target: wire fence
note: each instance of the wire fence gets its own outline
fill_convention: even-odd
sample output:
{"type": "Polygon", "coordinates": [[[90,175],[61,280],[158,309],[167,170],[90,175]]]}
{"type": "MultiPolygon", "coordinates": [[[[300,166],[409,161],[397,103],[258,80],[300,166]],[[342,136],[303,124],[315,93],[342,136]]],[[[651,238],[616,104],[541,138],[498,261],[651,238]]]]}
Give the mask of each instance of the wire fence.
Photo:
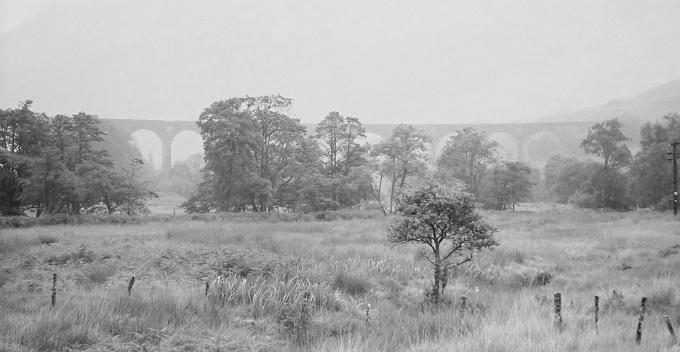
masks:
{"type": "MultiPolygon", "coordinates": [[[[557,292],[554,295],[554,314],[553,320],[556,328],[561,332],[563,327],[562,308],[562,297],[561,293],[557,292]]],[[[635,333],[635,343],[640,344],[642,339],[643,325],[644,319],[646,312],[646,305],[647,299],[646,297],[642,297],[639,310],[638,321],[637,327],[635,333]]],[[[674,346],[678,341],[671,322],[666,312],[662,312],[662,316],[670,334],[671,342],[674,346]]],[[[598,331],[599,311],[599,296],[594,296],[594,328],[597,334],[598,331]]]]}
{"type": "MultiPolygon", "coordinates": [[[[58,293],[57,286],[57,274],[53,274],[51,293],[51,305],[56,307],[57,298],[61,299],[65,297],[68,302],[74,299],[97,300],[111,300],[110,296],[106,297],[88,294],[89,295],[80,295],[72,294],[62,291],[58,293]]],[[[553,297],[554,306],[553,313],[553,320],[554,328],[561,332],[565,324],[562,315],[562,293],[556,292],[553,297]]],[[[640,344],[642,340],[644,319],[646,314],[646,309],[647,297],[642,297],[638,311],[637,324],[635,335],[635,343],[640,344]]],[[[671,322],[666,312],[662,310],[662,317],[670,335],[671,344],[678,345],[678,340],[671,322]]],[[[594,298],[594,311],[593,319],[595,332],[599,333],[598,327],[600,308],[600,297],[596,295],[594,298]]],[[[457,309],[461,313],[466,311],[467,296],[463,295],[457,309]]],[[[130,297],[135,283],[135,278],[133,275],[128,283],[127,290],[128,297],[130,297]]],[[[366,328],[368,328],[370,321],[370,304],[368,304],[366,309],[366,328]]],[[[207,297],[210,287],[210,281],[205,281],[205,294],[207,297]]],[[[616,290],[614,294],[616,297],[616,290]]]]}
{"type": "MultiPolygon", "coordinates": [[[[89,293],[86,295],[73,294],[66,291],[57,289],[57,275],[55,272],[52,276],[52,282],[51,289],[47,290],[41,290],[40,295],[41,297],[45,291],[49,292],[49,295],[43,297],[51,299],[51,306],[56,306],[58,300],[61,301],[65,298],[69,301],[74,299],[93,300],[111,300],[111,296],[100,296],[89,293]]],[[[130,296],[135,282],[135,278],[136,277],[132,276],[128,284],[127,291],[128,296],[130,296]]]]}

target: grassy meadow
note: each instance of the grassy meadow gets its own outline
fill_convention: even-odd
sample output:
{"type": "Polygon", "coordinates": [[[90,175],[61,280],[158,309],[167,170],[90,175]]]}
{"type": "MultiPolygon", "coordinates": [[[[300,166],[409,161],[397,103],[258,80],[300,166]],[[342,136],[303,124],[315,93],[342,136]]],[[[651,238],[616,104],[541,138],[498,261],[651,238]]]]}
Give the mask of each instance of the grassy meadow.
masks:
{"type": "Polygon", "coordinates": [[[615,213],[554,209],[549,211],[483,212],[489,222],[498,228],[499,248],[477,255],[474,262],[451,273],[443,304],[435,307],[427,305],[424,292],[431,286],[432,271],[415,246],[392,247],[384,241],[388,218],[352,220],[289,222],[230,222],[222,220],[116,225],[62,225],[0,230],[0,351],[42,351],[65,350],[110,351],[564,351],[668,351],[680,349],[672,344],[661,313],[667,311],[675,327],[680,327],[680,224],[671,214],[647,212],[615,213]],[[648,299],[641,344],[635,345],[639,301],[645,295],[648,299]],[[563,329],[554,328],[552,298],[555,291],[562,294],[563,329]],[[594,295],[600,296],[599,330],[594,330],[594,295]],[[51,306],[52,274],[57,273],[56,306],[51,306]],[[127,287],[132,276],[136,279],[129,296],[127,287]],[[461,296],[467,296],[465,308],[461,309],[461,296]]]}

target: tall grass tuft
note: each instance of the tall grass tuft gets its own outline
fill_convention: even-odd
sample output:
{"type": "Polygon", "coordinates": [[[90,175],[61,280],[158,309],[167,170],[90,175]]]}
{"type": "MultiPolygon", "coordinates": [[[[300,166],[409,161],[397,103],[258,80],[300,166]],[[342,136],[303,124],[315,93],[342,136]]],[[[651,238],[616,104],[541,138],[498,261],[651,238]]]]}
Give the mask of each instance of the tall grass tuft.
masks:
{"type": "Polygon", "coordinates": [[[47,245],[58,242],[59,241],[58,238],[55,237],[50,235],[40,234],[38,237],[38,243],[41,244],[45,244],[47,245]]]}
{"type": "Polygon", "coordinates": [[[0,233],[0,254],[11,253],[31,246],[35,244],[35,240],[31,238],[21,237],[17,235],[11,236],[4,236],[0,233]]]}
{"type": "Polygon", "coordinates": [[[370,281],[362,277],[350,275],[347,274],[343,271],[339,271],[335,276],[333,280],[333,286],[338,289],[350,295],[362,295],[368,292],[372,286],[370,281]]]}
{"type": "Polygon", "coordinates": [[[88,283],[97,285],[105,283],[110,278],[116,274],[117,268],[113,265],[100,263],[98,264],[92,264],[83,269],[83,279],[88,283]]]}
{"type": "Polygon", "coordinates": [[[333,290],[327,282],[312,282],[308,279],[301,279],[296,276],[285,280],[277,275],[273,275],[269,277],[257,276],[242,277],[235,275],[224,277],[219,277],[213,281],[208,292],[208,299],[221,305],[236,306],[244,305],[250,308],[255,319],[265,316],[276,314],[285,304],[299,306],[307,294],[311,306],[317,309],[324,309],[330,311],[340,311],[343,307],[344,303],[338,290],[333,290]]]}

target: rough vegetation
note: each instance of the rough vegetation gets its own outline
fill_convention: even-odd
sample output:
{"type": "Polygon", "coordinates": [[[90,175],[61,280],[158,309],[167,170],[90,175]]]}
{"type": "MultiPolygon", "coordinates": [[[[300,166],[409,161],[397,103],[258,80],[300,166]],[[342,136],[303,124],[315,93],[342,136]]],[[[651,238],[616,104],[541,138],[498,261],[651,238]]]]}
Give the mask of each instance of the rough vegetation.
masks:
{"type": "Polygon", "coordinates": [[[500,230],[495,234],[500,244],[496,250],[477,254],[474,261],[451,270],[439,305],[431,305],[425,296],[432,286],[432,268],[415,245],[391,247],[386,244],[387,218],[299,222],[204,220],[167,223],[76,225],[5,229],[0,234],[0,350],[49,351],[57,350],[268,351],[303,350],[326,351],[613,351],[655,351],[671,349],[661,313],[667,311],[673,324],[680,325],[680,293],[678,289],[678,222],[667,214],[651,212],[610,213],[574,209],[542,212],[483,212],[488,222],[500,230]],[[649,299],[641,346],[634,345],[637,308],[642,295],[649,299]],[[552,326],[552,293],[562,292],[564,325],[561,332],[552,326]],[[601,296],[599,333],[593,327],[593,295],[601,296]],[[50,304],[53,272],[58,274],[56,306],[50,304]],[[129,296],[127,287],[132,276],[137,278],[129,296]]]}

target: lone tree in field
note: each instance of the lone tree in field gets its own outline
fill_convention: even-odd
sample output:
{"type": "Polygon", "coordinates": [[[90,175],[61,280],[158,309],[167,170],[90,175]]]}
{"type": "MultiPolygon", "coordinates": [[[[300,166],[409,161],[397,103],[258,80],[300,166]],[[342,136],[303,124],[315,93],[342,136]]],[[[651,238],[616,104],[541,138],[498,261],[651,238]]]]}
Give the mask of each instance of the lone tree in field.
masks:
{"type": "Polygon", "coordinates": [[[439,301],[440,289],[440,282],[442,283],[441,292],[445,288],[448,268],[461,265],[473,259],[473,253],[486,249],[490,249],[499,243],[492,237],[496,229],[484,222],[483,218],[475,212],[474,204],[470,195],[461,191],[439,186],[427,186],[403,193],[401,200],[403,217],[391,224],[389,228],[388,240],[395,244],[418,243],[424,244],[432,250],[423,252],[424,257],[434,265],[434,282],[430,298],[436,305],[439,301]]]}

